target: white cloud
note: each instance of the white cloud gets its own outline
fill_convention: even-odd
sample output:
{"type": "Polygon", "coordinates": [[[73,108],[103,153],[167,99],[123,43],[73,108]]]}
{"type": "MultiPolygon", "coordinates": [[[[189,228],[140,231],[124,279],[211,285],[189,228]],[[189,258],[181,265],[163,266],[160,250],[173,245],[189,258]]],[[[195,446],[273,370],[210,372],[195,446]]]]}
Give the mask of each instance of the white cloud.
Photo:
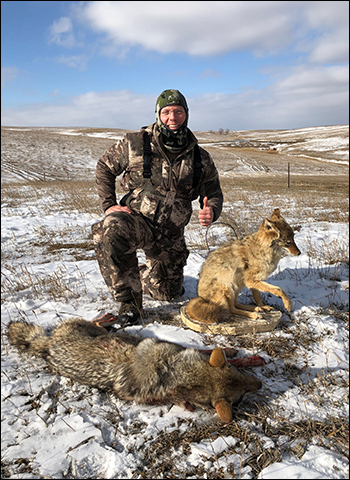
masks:
{"type": "Polygon", "coordinates": [[[349,57],[349,43],[344,38],[348,38],[349,34],[348,29],[347,31],[337,32],[327,35],[322,36],[315,44],[313,49],[310,54],[310,60],[313,62],[322,64],[323,63],[348,63],[349,57]]]}
{"type": "Polygon", "coordinates": [[[42,103],[26,105],[22,108],[10,109],[3,109],[1,121],[3,125],[32,126],[82,126],[120,128],[127,128],[134,129],[146,124],[154,122],[154,109],[155,99],[153,96],[139,95],[127,90],[122,90],[114,92],[102,92],[104,93],[90,92],[76,96],[71,99],[69,103],[63,104],[56,104],[42,103]]]}
{"type": "Polygon", "coordinates": [[[54,43],[60,46],[66,47],[67,48],[71,48],[77,45],[73,31],[73,27],[71,19],[68,17],[62,17],[58,20],[53,22],[53,23],[49,28],[49,43],[54,43]]]}
{"type": "Polygon", "coordinates": [[[307,2],[289,2],[292,3],[298,3],[297,8],[304,8],[304,15],[311,27],[316,28],[324,27],[337,28],[341,28],[348,27],[349,21],[349,1],[309,1],[307,2]]]}
{"type": "Polygon", "coordinates": [[[64,64],[70,67],[76,68],[82,71],[86,70],[88,63],[88,56],[84,54],[80,55],[70,55],[72,56],[60,55],[62,56],[56,58],[56,62],[64,64]]]}
{"type": "Polygon", "coordinates": [[[7,85],[7,83],[12,81],[16,79],[18,75],[18,69],[15,67],[1,67],[1,88],[5,88],[7,85]]]}
{"type": "Polygon", "coordinates": [[[50,97],[56,97],[60,95],[61,94],[60,90],[56,88],[57,89],[55,89],[51,92],[49,94],[50,97]]]}
{"type": "Polygon", "coordinates": [[[313,96],[331,93],[332,92],[339,92],[346,91],[348,87],[349,77],[349,72],[347,67],[340,66],[324,67],[312,67],[304,65],[297,68],[286,78],[277,83],[276,90],[285,94],[291,94],[296,95],[305,94],[313,96]]]}
{"type": "MultiPolygon", "coordinates": [[[[300,66],[264,89],[243,91],[237,94],[210,93],[187,98],[190,110],[189,127],[194,130],[216,130],[220,128],[236,130],[248,129],[278,129],[337,124],[348,124],[348,94],[347,69],[343,67],[312,68],[305,66],[300,66]]],[[[90,92],[74,97],[65,105],[55,105],[41,104],[25,106],[21,109],[7,109],[3,111],[2,125],[35,126],[82,126],[136,129],[155,121],[154,107],[158,92],[153,95],[144,95],[125,90],[110,92],[90,92]]]]}
{"type": "Polygon", "coordinates": [[[145,2],[141,1],[131,2],[94,1],[83,3],[78,16],[83,19],[95,30],[104,34],[111,43],[120,47],[142,46],[147,49],[155,50],[162,53],[181,52],[200,56],[220,54],[231,50],[250,49],[257,52],[274,51],[287,43],[291,34],[295,9],[289,7],[289,2],[215,2],[208,1],[190,2],[168,2],[164,8],[159,2],[145,2]]]}
{"type": "Polygon", "coordinates": [[[315,38],[309,43],[310,61],[318,63],[348,63],[349,55],[349,1],[335,1],[331,2],[323,1],[316,2],[303,2],[305,5],[303,16],[306,22],[304,28],[311,28],[314,33],[315,38]]]}
{"type": "Polygon", "coordinates": [[[199,77],[202,78],[217,78],[221,76],[222,74],[215,70],[210,68],[208,68],[200,72],[199,77]]]}
{"type": "Polygon", "coordinates": [[[348,2],[342,1],[325,2],[321,1],[304,2],[300,1],[248,1],[230,1],[166,2],[166,8],[157,2],[146,2],[90,1],[75,5],[75,17],[84,22],[92,29],[104,35],[104,44],[99,53],[110,56],[123,57],[131,47],[138,46],[165,54],[172,53],[184,53],[201,56],[219,55],[231,51],[248,50],[257,55],[263,55],[275,53],[285,47],[296,48],[298,44],[302,44],[305,51],[310,53],[311,60],[317,62],[326,61],[332,63],[345,60],[348,49],[348,2]]]}

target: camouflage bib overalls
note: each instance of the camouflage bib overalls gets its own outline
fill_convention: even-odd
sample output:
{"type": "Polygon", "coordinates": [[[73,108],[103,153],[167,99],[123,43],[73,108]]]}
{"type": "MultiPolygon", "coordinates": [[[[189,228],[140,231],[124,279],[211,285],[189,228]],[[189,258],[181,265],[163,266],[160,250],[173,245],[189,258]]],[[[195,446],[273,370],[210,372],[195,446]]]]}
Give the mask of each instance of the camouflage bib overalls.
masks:
{"type": "Polygon", "coordinates": [[[198,141],[189,130],[189,140],[187,148],[174,159],[170,159],[163,150],[156,123],[139,132],[129,133],[107,151],[98,162],[96,172],[96,183],[103,210],[117,204],[115,190],[115,178],[123,173],[121,184],[126,194],[120,201],[120,205],[127,205],[134,213],[113,212],[92,227],[95,250],[101,273],[115,301],[122,302],[135,300],[142,305],[142,291],[149,293],[156,300],[170,300],[182,294],[183,270],[189,253],[184,238],[184,229],[190,220],[192,212],[192,201],[199,197],[201,201],[206,196],[210,198],[215,220],[220,215],[223,199],[216,168],[208,152],[199,148],[202,167],[197,184],[194,188],[194,148],[198,141]],[[145,130],[150,137],[151,152],[150,175],[144,179],[143,138],[145,130]],[[146,268],[139,268],[137,250],[143,250],[146,257],[146,268]]]}

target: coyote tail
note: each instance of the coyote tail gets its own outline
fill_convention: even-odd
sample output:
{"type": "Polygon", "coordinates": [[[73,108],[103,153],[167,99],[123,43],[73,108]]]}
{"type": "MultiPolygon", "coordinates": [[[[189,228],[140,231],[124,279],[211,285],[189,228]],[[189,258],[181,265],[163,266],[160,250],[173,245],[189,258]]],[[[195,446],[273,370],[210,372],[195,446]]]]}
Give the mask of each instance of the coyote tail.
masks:
{"type": "Polygon", "coordinates": [[[195,320],[208,324],[213,323],[220,323],[223,319],[226,313],[224,309],[219,305],[210,302],[200,297],[196,297],[198,298],[191,299],[186,309],[188,315],[195,320]]]}
{"type": "Polygon", "coordinates": [[[8,329],[8,334],[10,342],[20,350],[20,351],[44,358],[48,356],[49,337],[45,333],[42,327],[20,321],[10,322],[8,329]]]}

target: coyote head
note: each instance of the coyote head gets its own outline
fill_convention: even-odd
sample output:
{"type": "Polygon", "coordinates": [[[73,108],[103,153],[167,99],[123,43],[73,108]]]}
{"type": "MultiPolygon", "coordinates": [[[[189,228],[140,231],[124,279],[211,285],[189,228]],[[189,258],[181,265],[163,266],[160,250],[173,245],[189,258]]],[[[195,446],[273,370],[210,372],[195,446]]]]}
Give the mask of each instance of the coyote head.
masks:
{"type": "Polygon", "coordinates": [[[218,347],[213,350],[208,364],[214,368],[213,375],[214,380],[211,395],[211,403],[216,410],[219,417],[223,422],[228,423],[232,420],[232,406],[236,406],[241,400],[245,394],[254,392],[261,388],[261,382],[255,378],[239,372],[237,368],[227,363],[225,355],[222,349],[218,347]]]}
{"type": "Polygon", "coordinates": [[[281,248],[285,250],[289,253],[296,256],[301,254],[301,253],[294,241],[294,233],[291,227],[280,214],[280,210],[276,207],[270,219],[264,219],[264,220],[261,226],[261,230],[269,241],[271,245],[277,245],[281,248]]]}

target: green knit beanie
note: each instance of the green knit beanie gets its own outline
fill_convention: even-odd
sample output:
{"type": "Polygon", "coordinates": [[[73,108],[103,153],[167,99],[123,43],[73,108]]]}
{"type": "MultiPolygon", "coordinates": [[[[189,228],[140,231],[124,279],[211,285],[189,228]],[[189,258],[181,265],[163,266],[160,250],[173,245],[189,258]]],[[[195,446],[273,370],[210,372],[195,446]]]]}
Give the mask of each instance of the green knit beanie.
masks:
{"type": "Polygon", "coordinates": [[[177,90],[170,89],[162,92],[159,96],[156,102],[156,115],[158,128],[161,133],[164,147],[173,152],[177,152],[183,150],[186,146],[188,142],[187,130],[188,116],[188,106],[185,97],[177,90]],[[170,130],[160,119],[160,110],[164,107],[170,105],[179,105],[183,107],[186,113],[186,118],[183,124],[175,131],[170,130]]]}
{"type": "Polygon", "coordinates": [[[157,121],[159,118],[159,113],[162,108],[169,105],[180,105],[185,109],[186,113],[186,120],[185,122],[187,126],[188,114],[188,108],[186,100],[184,96],[177,90],[170,89],[162,92],[159,96],[156,102],[156,110],[157,121]]]}

